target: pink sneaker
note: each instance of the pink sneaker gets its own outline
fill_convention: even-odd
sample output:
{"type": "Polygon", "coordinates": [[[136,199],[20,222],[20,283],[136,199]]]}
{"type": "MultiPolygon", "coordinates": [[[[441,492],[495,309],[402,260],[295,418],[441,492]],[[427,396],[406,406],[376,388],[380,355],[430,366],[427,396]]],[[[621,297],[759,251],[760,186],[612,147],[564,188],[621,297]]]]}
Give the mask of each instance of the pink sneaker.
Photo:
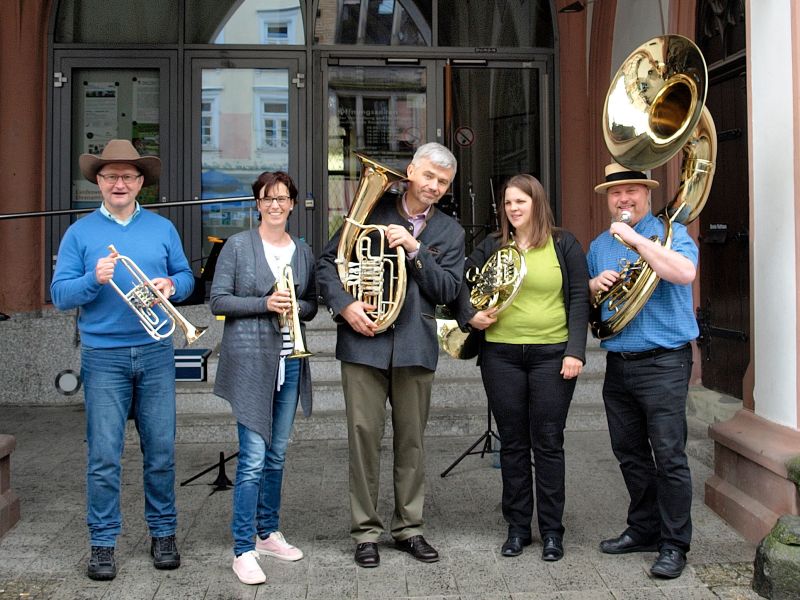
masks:
{"type": "Polygon", "coordinates": [[[286,542],[285,538],[278,530],[269,535],[267,539],[262,539],[256,535],[256,551],[261,554],[274,557],[286,561],[296,561],[302,559],[304,555],[302,551],[286,542]]]}
{"type": "Polygon", "coordinates": [[[234,559],[232,569],[242,583],[251,585],[265,583],[266,577],[259,564],[258,559],[258,554],[255,550],[251,550],[242,554],[234,559]]]}

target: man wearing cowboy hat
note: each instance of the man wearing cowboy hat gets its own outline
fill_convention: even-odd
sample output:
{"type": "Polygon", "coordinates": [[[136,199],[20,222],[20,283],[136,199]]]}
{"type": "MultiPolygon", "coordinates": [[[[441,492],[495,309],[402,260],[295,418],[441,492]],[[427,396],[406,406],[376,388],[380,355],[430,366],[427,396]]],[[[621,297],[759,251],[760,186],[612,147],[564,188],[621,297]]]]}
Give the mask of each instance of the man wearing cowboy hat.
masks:
{"type": "MultiPolygon", "coordinates": [[[[618,280],[621,266],[634,263],[640,257],[649,264],[661,280],[639,313],[617,334],[600,343],[608,352],[603,394],[613,451],[618,460],[630,498],[626,529],[620,536],[602,541],[601,552],[612,554],[659,551],[650,573],[658,577],[673,578],[680,576],[685,565],[692,533],[691,516],[692,485],[685,448],[687,433],[685,408],[692,363],[691,341],[698,336],[698,328],[694,317],[691,284],[695,277],[698,249],[683,225],[673,222],[671,248],[664,248],[665,224],[650,212],[650,191],[659,185],[643,173],[612,163],[605,168],[605,181],[594,188],[597,193],[605,194],[612,221],[610,228],[591,243],[588,259],[591,295],[606,291],[618,280]]],[[[602,318],[607,320],[611,314],[604,302],[602,318]]]]}
{"type": "Polygon", "coordinates": [[[113,279],[125,293],[133,286],[128,270],[117,262],[118,253],[109,253],[109,245],[131,258],[165,296],[180,299],[189,295],[195,282],[176,229],[169,220],[141,208],[135,199],[141,188],[159,182],[160,158],[140,155],[128,140],[110,140],[100,156],[81,154],[79,164],[83,177],[99,186],[103,199],[100,208],[70,226],[61,242],[50,292],[54,303],[59,310],[78,309],[78,324],[81,340],[81,375],[84,386],[87,432],[87,522],[90,533],[91,552],[87,573],[92,580],[110,580],[116,576],[114,549],[122,524],[120,505],[121,460],[127,416],[132,413],[139,434],[142,453],[146,519],[151,537],[151,552],[156,568],[171,569],[181,565],[175,540],[176,514],[174,486],[175,400],[174,354],[171,338],[155,342],[141,325],[138,317],[108,283],[113,279]]]}

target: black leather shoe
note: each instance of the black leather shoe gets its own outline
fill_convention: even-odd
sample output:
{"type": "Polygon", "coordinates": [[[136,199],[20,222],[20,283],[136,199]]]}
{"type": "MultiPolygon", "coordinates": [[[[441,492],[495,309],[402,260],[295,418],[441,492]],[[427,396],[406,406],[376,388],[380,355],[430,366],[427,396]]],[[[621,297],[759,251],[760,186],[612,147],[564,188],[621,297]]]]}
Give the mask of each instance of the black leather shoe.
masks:
{"type": "Polygon", "coordinates": [[[354,559],[357,565],[364,568],[370,568],[377,567],[380,563],[380,558],[378,550],[377,543],[371,542],[357,543],[354,559]]]}
{"type": "Polygon", "coordinates": [[[564,552],[562,540],[558,536],[549,535],[543,537],[542,561],[557,561],[564,557],[564,552]]]}
{"type": "Polygon", "coordinates": [[[601,552],[609,554],[621,554],[637,552],[653,552],[657,550],[656,543],[643,544],[635,540],[627,533],[624,533],[618,537],[601,541],[600,546],[601,552]]]}
{"type": "Polygon", "coordinates": [[[523,547],[531,544],[531,539],[523,537],[509,535],[509,536],[501,548],[501,555],[505,557],[514,557],[520,555],[523,551],[523,547]]]}
{"type": "Polygon", "coordinates": [[[686,564],[686,558],[685,553],[678,549],[670,548],[666,548],[661,550],[658,557],[650,569],[651,574],[655,576],[672,579],[680,576],[686,564]]]}
{"type": "Polygon", "coordinates": [[[87,574],[90,579],[102,581],[105,580],[113,580],[117,572],[114,554],[114,547],[92,546],[87,570],[87,574]]]}
{"type": "Polygon", "coordinates": [[[153,537],[151,543],[151,555],[153,558],[153,564],[156,569],[174,569],[180,567],[180,555],[177,548],[175,535],[160,537],[153,537]]]}
{"type": "Polygon", "coordinates": [[[422,535],[416,535],[404,540],[396,540],[395,545],[397,548],[408,553],[417,560],[428,563],[437,562],[439,559],[439,554],[433,547],[428,544],[422,535]]]}

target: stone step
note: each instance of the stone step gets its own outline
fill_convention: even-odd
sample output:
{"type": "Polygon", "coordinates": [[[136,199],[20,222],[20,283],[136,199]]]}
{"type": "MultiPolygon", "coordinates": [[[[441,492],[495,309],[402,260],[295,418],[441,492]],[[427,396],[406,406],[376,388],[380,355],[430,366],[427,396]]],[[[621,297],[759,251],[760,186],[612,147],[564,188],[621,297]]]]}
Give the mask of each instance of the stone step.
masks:
{"type": "MultiPolygon", "coordinates": [[[[212,443],[237,443],[236,422],[229,412],[224,414],[199,413],[179,414],[177,422],[177,442],[212,443]]],[[[432,408],[426,430],[426,436],[452,436],[475,435],[477,439],[487,428],[487,412],[485,407],[462,407],[460,408],[432,408]]],[[[299,413],[295,421],[292,439],[296,441],[315,439],[347,439],[345,411],[315,412],[308,420],[299,413]]],[[[566,429],[570,431],[592,431],[603,430],[607,428],[604,411],[601,406],[591,405],[572,405],[569,412],[566,429]]],[[[126,443],[135,443],[136,433],[133,423],[129,422],[126,432],[126,443]]],[[[392,435],[390,413],[387,417],[386,436],[392,435]]]]}
{"type": "MultiPolygon", "coordinates": [[[[435,408],[485,407],[486,403],[486,395],[480,377],[457,377],[441,378],[437,375],[431,394],[431,405],[435,408]]],[[[178,387],[176,399],[177,412],[181,414],[198,413],[230,413],[229,403],[213,394],[213,384],[209,382],[184,383],[178,387]]],[[[340,380],[326,380],[313,379],[313,394],[314,410],[320,412],[344,410],[345,405],[340,380]]],[[[581,376],[576,387],[572,401],[572,405],[602,405],[602,374],[581,376]]]]}

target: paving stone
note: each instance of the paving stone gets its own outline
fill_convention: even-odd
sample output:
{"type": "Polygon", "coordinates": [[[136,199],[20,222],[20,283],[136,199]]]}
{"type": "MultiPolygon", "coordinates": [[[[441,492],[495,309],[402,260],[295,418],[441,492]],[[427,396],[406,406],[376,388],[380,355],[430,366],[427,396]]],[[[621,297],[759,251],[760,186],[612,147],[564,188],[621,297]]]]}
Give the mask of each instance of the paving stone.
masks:
{"type": "MultiPolygon", "coordinates": [[[[83,413],[73,408],[3,408],[3,425],[18,437],[12,466],[14,486],[21,498],[22,520],[0,540],[0,600],[27,598],[92,599],[204,598],[211,600],[391,598],[415,600],[493,599],[536,600],[669,599],[757,598],[749,588],[755,549],[702,503],[703,482],[712,471],[690,458],[695,496],[692,506],[695,534],[686,571],[678,580],[656,580],[647,572],[656,553],[615,556],[600,554],[597,543],[624,530],[627,495],[605,430],[566,432],[567,478],[565,558],[555,563],[543,563],[538,533],[533,544],[517,558],[502,558],[498,552],[508,530],[500,511],[501,471],[492,467],[492,456],[466,456],[444,479],[439,475],[482,434],[486,424],[477,419],[478,433],[457,437],[429,436],[426,441],[426,538],[440,551],[440,562],[424,564],[394,549],[390,534],[380,537],[381,566],[362,570],[353,563],[354,543],[349,535],[348,454],[346,439],[294,439],[287,454],[280,530],[306,554],[300,562],[286,563],[265,557],[261,561],[269,580],[259,587],[240,584],[231,570],[232,544],[230,529],[232,490],[213,492],[214,470],[188,485],[177,488],[179,548],[183,558],[180,570],[159,572],[152,567],[141,487],[141,457],[137,444],[127,444],[123,460],[123,530],[117,545],[118,576],[113,582],[93,582],[85,576],[90,544],[85,523],[83,413]],[[51,452],[51,431],[57,426],[63,451],[51,452]]],[[[237,450],[236,442],[179,442],[176,455],[179,483],[216,462],[221,451],[228,457],[237,450]]],[[[378,512],[389,524],[393,510],[391,440],[384,440],[378,512]]],[[[226,464],[227,477],[235,479],[236,459],[226,464]]]]}

